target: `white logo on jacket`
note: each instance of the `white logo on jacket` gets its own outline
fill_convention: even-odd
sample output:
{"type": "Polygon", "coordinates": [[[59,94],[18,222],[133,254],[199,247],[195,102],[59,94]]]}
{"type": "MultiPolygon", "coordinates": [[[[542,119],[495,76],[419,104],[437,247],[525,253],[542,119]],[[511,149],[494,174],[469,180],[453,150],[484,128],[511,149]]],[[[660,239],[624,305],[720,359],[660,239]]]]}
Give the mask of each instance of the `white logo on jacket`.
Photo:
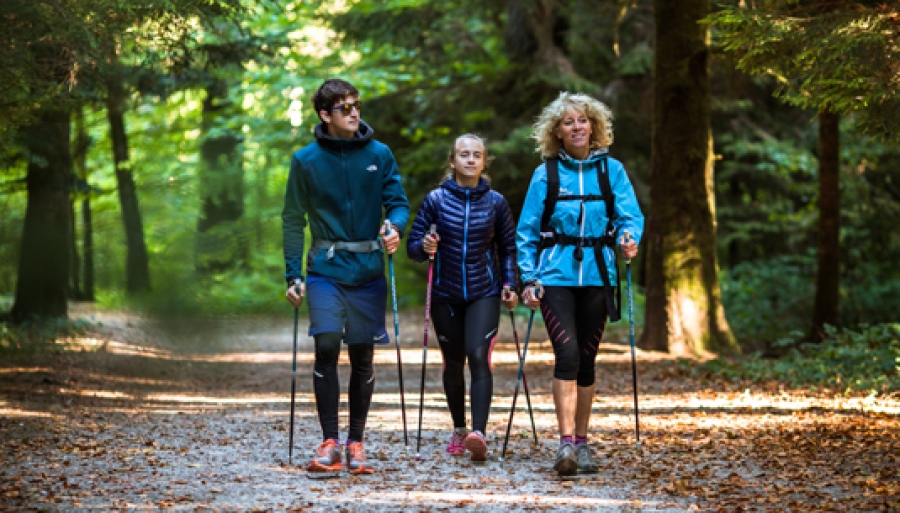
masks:
{"type": "Polygon", "coordinates": [[[367,167],[367,171],[372,172],[377,171],[377,166],[373,164],[367,167]]]}

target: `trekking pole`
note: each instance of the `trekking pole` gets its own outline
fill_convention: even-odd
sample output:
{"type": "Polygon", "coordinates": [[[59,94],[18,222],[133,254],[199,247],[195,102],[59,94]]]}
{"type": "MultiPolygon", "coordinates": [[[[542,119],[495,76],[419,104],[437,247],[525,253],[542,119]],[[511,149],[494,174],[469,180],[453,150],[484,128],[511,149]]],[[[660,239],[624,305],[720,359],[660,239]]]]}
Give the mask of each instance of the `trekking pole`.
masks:
{"type": "MultiPolygon", "coordinates": [[[[525,340],[521,357],[519,361],[519,368],[511,407],[503,446],[501,454],[501,462],[505,461],[506,452],[508,445],[511,428],[515,411],[518,393],[524,372],[524,365],[531,334],[532,327],[536,309],[532,308],[526,333],[525,340]]],[[[535,288],[535,296],[541,289],[541,282],[537,280],[535,288]]]]}
{"type": "MultiPolygon", "coordinates": [[[[538,441],[531,400],[526,376],[523,371],[522,379],[531,422],[533,434],[533,442],[536,446],[538,441]]],[[[509,310],[509,315],[512,327],[517,353],[517,358],[521,358],[521,353],[519,341],[516,328],[514,314],[512,309],[509,310]]],[[[504,298],[508,297],[508,295],[512,293],[511,287],[504,287],[503,294],[504,298]]]]}
{"type": "MultiPolygon", "coordinates": [[[[636,445],[639,449],[641,444],[640,439],[638,396],[638,389],[636,367],[634,324],[633,299],[632,280],[630,266],[631,259],[625,258],[628,291],[629,313],[630,337],[634,401],[636,440],[636,445]]],[[[623,230],[623,238],[626,243],[631,240],[628,230],[623,230]]]]}
{"type": "MultiPolygon", "coordinates": [[[[415,460],[421,460],[420,451],[421,436],[423,417],[424,393],[426,372],[428,331],[429,327],[431,298],[433,278],[434,255],[430,253],[429,258],[428,274],[426,294],[425,319],[422,365],[420,388],[419,414],[418,421],[418,429],[415,460]]],[[[427,235],[433,237],[437,229],[436,225],[432,224],[427,235]]]]}
{"type": "MultiPolygon", "coordinates": [[[[399,384],[404,435],[404,443],[407,449],[409,448],[407,421],[405,406],[405,401],[404,386],[402,370],[402,362],[399,338],[399,326],[397,304],[393,255],[388,253],[390,279],[391,283],[392,300],[395,337],[395,344],[397,355],[399,384]]],[[[390,224],[388,220],[384,221],[385,235],[390,235],[390,224]]]]}
{"type": "MultiPolygon", "coordinates": [[[[292,369],[291,392],[290,416],[289,435],[289,464],[292,464],[292,453],[293,445],[295,406],[296,373],[297,365],[297,347],[298,329],[299,307],[295,307],[294,312],[293,337],[293,350],[292,369]]],[[[299,287],[295,285],[294,291],[299,294],[299,287]]]]}

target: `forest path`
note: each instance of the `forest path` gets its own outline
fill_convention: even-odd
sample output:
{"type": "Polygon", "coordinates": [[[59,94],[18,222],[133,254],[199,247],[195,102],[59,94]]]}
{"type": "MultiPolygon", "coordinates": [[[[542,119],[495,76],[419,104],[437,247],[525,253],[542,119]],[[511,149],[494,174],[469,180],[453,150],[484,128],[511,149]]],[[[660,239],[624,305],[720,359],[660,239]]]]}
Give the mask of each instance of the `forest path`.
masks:
{"type": "MultiPolygon", "coordinates": [[[[535,329],[526,369],[540,442],[533,448],[524,394],[520,393],[508,462],[497,461],[518,367],[508,317],[503,317],[494,356],[494,397],[489,427],[490,461],[479,465],[443,453],[451,421],[442,396],[440,355],[432,332],[428,360],[421,462],[404,455],[395,344],[376,348],[376,389],[367,430],[367,454],[381,470],[372,476],[309,480],[303,466],[320,440],[311,387],[311,341],[300,326],[294,466],[287,464],[292,318],[154,319],[81,309],[74,314],[96,321],[88,332],[71,339],[63,352],[12,355],[0,362],[0,509],[89,510],[170,508],[197,511],[297,511],[331,509],[342,511],[444,511],[460,508],[481,511],[584,510],[607,511],[897,511],[900,504],[900,400],[847,397],[784,388],[776,384],[756,385],[692,377],[687,363],[643,351],[638,354],[642,447],[635,449],[629,346],[604,343],[597,366],[597,389],[590,435],[601,473],[560,480],[551,469],[557,441],[551,391],[553,353],[542,329],[535,329]]],[[[423,320],[419,311],[402,315],[401,337],[411,454],[415,452],[423,320]]],[[[606,338],[622,342],[628,327],[623,321],[606,338]]],[[[344,400],[349,367],[344,353],[340,369],[344,400]]],[[[525,319],[518,319],[519,340],[525,341],[525,319]]],[[[346,405],[342,402],[342,430],[346,430],[346,405]]]]}

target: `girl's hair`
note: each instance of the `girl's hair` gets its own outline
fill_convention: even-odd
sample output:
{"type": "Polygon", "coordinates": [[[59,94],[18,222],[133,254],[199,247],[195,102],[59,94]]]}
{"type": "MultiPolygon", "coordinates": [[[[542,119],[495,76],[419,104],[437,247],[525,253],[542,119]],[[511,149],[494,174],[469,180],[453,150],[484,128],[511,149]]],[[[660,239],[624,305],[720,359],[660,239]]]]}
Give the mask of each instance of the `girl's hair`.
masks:
{"type": "Polygon", "coordinates": [[[532,137],[537,143],[537,150],[545,158],[555,157],[562,146],[562,140],[556,135],[556,131],[569,108],[578,110],[588,118],[591,124],[590,149],[606,149],[613,143],[612,112],[605,104],[586,94],[575,94],[564,91],[542,111],[533,126],[532,137]]]}
{"type": "MultiPolygon", "coordinates": [[[[454,158],[456,153],[456,148],[459,141],[463,139],[473,139],[482,145],[484,149],[485,170],[495,158],[488,153],[486,142],[484,138],[472,133],[466,133],[456,138],[450,150],[445,166],[445,174],[440,183],[443,183],[450,179],[455,179],[455,171],[450,165],[454,158]]],[[[482,171],[480,176],[488,182],[490,182],[490,177],[482,171]]]]}

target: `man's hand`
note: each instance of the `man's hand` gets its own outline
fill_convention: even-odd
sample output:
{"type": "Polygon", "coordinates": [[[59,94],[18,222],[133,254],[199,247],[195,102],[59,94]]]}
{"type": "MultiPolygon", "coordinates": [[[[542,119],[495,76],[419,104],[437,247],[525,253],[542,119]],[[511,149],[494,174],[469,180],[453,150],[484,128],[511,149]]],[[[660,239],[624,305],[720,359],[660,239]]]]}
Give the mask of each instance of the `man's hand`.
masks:
{"type": "Polygon", "coordinates": [[[305,284],[301,282],[299,285],[295,284],[291,285],[286,292],[286,296],[287,300],[291,303],[294,308],[299,308],[302,303],[303,299],[305,295],[305,284]]]}
{"type": "Polygon", "coordinates": [[[513,310],[517,306],[518,302],[518,296],[509,285],[503,288],[501,296],[501,301],[505,307],[509,310],[513,310]]]}
{"type": "Polygon", "coordinates": [[[530,308],[536,308],[540,306],[540,300],[543,295],[543,288],[538,285],[530,285],[525,287],[522,296],[523,303],[530,308]]]}
{"type": "Polygon", "coordinates": [[[438,234],[434,233],[435,234],[426,234],[423,240],[423,248],[425,252],[432,256],[437,252],[438,248],[438,243],[440,242],[440,238],[438,234]]]}
{"type": "Polygon", "coordinates": [[[638,252],[638,246],[636,242],[633,238],[629,238],[627,242],[623,235],[619,240],[620,249],[623,255],[626,259],[630,260],[635,258],[638,252]]]}
{"type": "Polygon", "coordinates": [[[392,254],[398,249],[400,240],[400,235],[397,230],[391,229],[389,234],[386,235],[386,226],[383,224],[379,232],[383,240],[385,250],[388,254],[392,254]]]}

